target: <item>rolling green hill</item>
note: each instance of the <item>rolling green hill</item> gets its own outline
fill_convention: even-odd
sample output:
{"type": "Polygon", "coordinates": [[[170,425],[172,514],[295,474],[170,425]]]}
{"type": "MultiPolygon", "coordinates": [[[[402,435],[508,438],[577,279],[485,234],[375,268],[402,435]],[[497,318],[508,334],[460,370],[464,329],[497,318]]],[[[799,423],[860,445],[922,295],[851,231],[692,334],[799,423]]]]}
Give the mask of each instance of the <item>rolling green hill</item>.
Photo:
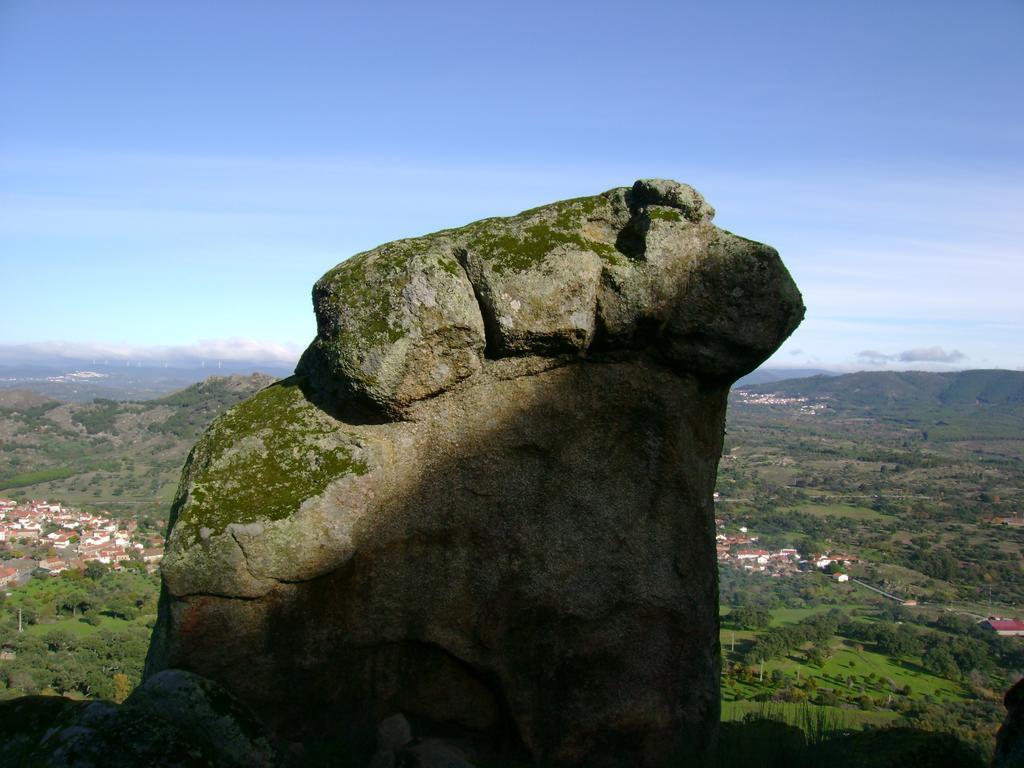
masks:
{"type": "Polygon", "coordinates": [[[1017,440],[1024,434],[1024,372],[1005,370],[972,370],[957,372],[861,372],[836,376],[819,376],[738,387],[735,391],[741,404],[744,395],[776,395],[788,398],[806,398],[809,404],[826,408],[836,416],[865,417],[898,422],[909,428],[920,430],[924,437],[933,441],[958,441],[974,439],[1017,440]]]}
{"type": "Polygon", "coordinates": [[[274,381],[270,376],[255,374],[248,376],[214,377],[162,398],[144,401],[120,401],[98,398],[91,403],[63,403],[27,393],[5,391],[0,402],[0,495],[52,499],[82,507],[103,507],[137,516],[163,513],[172,498],[184,460],[199,435],[218,414],[274,381]]]}
{"type": "Polygon", "coordinates": [[[835,376],[818,376],[742,386],[741,391],[765,393],[774,392],[794,397],[800,396],[832,401],[842,407],[895,408],[907,409],[932,408],[939,406],[1024,406],[1024,371],[996,370],[971,370],[956,372],[928,372],[916,371],[894,372],[861,372],[835,376]]]}

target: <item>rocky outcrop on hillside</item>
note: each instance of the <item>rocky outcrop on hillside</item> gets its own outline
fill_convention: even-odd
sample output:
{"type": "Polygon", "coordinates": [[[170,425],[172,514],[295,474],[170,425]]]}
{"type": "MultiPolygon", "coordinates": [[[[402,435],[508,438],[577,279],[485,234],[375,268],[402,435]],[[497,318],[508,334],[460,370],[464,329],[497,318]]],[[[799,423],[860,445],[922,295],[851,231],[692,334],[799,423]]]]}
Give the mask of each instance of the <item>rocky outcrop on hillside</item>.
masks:
{"type": "Polygon", "coordinates": [[[0,766],[47,768],[189,768],[203,766],[222,768],[267,768],[279,764],[279,757],[262,724],[246,707],[215,682],[181,670],[167,670],[150,677],[120,705],[107,701],[83,701],[54,696],[31,696],[0,702],[0,766]]]}
{"type": "Polygon", "coordinates": [[[421,745],[442,736],[468,759],[488,751],[585,766],[655,766],[680,749],[704,751],[717,726],[719,657],[712,489],[721,448],[728,385],[763,361],[796,327],[804,313],[800,295],[774,249],[714,227],[713,210],[694,189],[677,182],[645,179],[632,186],[387,245],[352,257],[325,274],[312,290],[318,331],[293,377],[265,389],[219,418],[194,448],[183,472],[163,567],[163,594],[146,675],[175,666],[215,680],[258,714],[287,753],[311,761],[331,743],[349,755],[379,756],[378,725],[401,714],[421,745]]]}

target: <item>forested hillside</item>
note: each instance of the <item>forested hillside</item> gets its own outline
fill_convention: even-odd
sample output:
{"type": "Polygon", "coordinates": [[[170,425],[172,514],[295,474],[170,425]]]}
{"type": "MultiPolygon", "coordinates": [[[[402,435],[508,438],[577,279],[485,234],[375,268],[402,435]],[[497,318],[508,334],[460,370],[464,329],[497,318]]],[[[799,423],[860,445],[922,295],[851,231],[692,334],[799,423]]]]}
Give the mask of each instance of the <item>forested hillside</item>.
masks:
{"type": "Polygon", "coordinates": [[[76,506],[105,506],[126,514],[131,512],[164,513],[173,495],[186,455],[206,425],[222,412],[272,382],[269,376],[255,374],[248,376],[213,377],[168,396],[148,401],[118,401],[98,398],[89,404],[63,403],[26,392],[0,391],[0,494],[37,498],[51,498],[76,506]]]}

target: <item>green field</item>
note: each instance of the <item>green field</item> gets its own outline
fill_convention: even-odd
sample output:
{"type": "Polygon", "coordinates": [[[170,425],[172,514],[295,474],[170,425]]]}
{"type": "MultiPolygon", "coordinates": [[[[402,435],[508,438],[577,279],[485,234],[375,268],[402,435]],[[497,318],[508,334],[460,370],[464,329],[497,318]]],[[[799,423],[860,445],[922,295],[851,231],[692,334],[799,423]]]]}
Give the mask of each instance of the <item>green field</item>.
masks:
{"type": "MultiPolygon", "coordinates": [[[[802,620],[812,615],[826,612],[835,606],[828,605],[816,605],[818,606],[799,608],[781,608],[771,611],[772,619],[771,626],[779,626],[796,624],[802,620]]],[[[859,607],[850,605],[844,607],[849,610],[859,607]]]]}
{"type": "Polygon", "coordinates": [[[77,636],[87,636],[102,630],[121,631],[130,627],[140,627],[145,628],[156,619],[156,614],[150,614],[128,621],[108,616],[99,616],[96,624],[87,623],[80,618],[66,617],[57,618],[30,625],[25,628],[25,633],[29,635],[43,636],[55,630],[65,631],[77,636]]]}
{"type": "MultiPolygon", "coordinates": [[[[852,706],[861,701],[868,709],[862,714],[871,718],[884,720],[898,717],[896,710],[901,702],[920,700],[936,703],[966,701],[972,694],[961,684],[932,674],[921,666],[920,659],[915,657],[894,659],[850,639],[834,635],[824,647],[820,666],[809,662],[805,653],[806,645],[782,657],[768,659],[740,674],[723,674],[722,698],[726,713],[745,713],[744,707],[784,706],[779,697],[806,699],[792,704],[817,710],[820,706],[809,702],[825,693],[846,702],[841,711],[860,712],[852,706]]],[[[742,663],[755,641],[764,631],[725,628],[720,633],[724,669],[742,663]]],[[[778,608],[771,611],[770,628],[795,625],[810,616],[828,611],[836,606],[822,605],[806,608],[778,608]]],[[[855,616],[868,607],[863,605],[848,605],[843,608],[857,622],[875,619],[855,616]]]]}
{"type": "Polygon", "coordinates": [[[865,712],[860,710],[838,707],[776,702],[722,701],[721,721],[739,721],[749,717],[777,720],[809,730],[817,723],[819,717],[830,726],[832,730],[845,730],[860,729],[867,725],[876,726],[891,725],[899,716],[896,712],[882,711],[865,712]]]}
{"type": "Polygon", "coordinates": [[[838,503],[836,504],[802,504],[792,508],[796,511],[823,517],[847,517],[859,520],[892,520],[891,516],[886,515],[866,507],[838,503]]]}
{"type": "Polygon", "coordinates": [[[817,680],[819,690],[823,688],[847,688],[876,697],[888,695],[890,691],[889,680],[898,688],[909,685],[914,696],[927,695],[937,698],[959,699],[967,694],[958,684],[933,675],[922,668],[913,660],[894,660],[882,654],[867,650],[858,650],[852,642],[836,637],[832,653],[822,667],[813,666],[791,656],[766,662],[763,669],[767,678],[775,669],[795,677],[799,671],[801,681],[812,677],[817,680]]]}

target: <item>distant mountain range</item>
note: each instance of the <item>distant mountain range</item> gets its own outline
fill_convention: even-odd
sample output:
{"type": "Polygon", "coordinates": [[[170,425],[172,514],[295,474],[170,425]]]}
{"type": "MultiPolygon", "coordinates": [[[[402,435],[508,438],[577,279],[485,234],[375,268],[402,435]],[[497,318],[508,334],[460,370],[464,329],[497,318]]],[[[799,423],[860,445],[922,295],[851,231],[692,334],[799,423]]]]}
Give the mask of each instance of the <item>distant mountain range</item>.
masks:
{"type": "Polygon", "coordinates": [[[803,397],[826,402],[833,408],[889,412],[916,412],[932,414],[945,410],[960,413],[983,410],[1024,411],[1024,371],[998,370],[970,370],[955,372],[926,372],[916,371],[894,372],[864,372],[827,376],[823,375],[763,383],[749,383],[736,389],[753,393],[776,393],[788,397],[803,397]]]}
{"type": "MultiPolygon", "coordinates": [[[[61,390],[51,397],[33,389],[0,389],[0,493],[50,497],[78,504],[164,507],[172,496],[184,458],[205,427],[221,412],[273,381],[277,377],[257,374],[248,376],[212,377],[171,394],[142,401],[114,401],[111,386],[94,395],[99,402],[57,402],[61,390]]],[[[976,434],[1015,440],[1024,439],[1024,371],[974,370],[948,373],[915,372],[866,372],[749,382],[738,387],[733,407],[790,410],[795,406],[745,405],[739,393],[776,393],[785,398],[803,398],[827,405],[826,412],[839,416],[895,419],[917,429],[929,430],[933,439],[960,439],[976,434]]],[[[170,379],[149,379],[147,388],[166,387],[170,379]]],[[[74,388],[71,382],[48,382],[74,388]]]]}
{"type": "Polygon", "coordinates": [[[801,368],[760,368],[741,378],[732,387],[737,388],[763,383],[820,376],[835,376],[840,374],[823,369],[801,368]]]}
{"type": "MultiPolygon", "coordinates": [[[[835,399],[847,406],[863,407],[985,404],[1019,404],[1024,402],[1024,372],[1005,370],[976,370],[955,372],[879,371],[843,374],[816,368],[761,368],[738,380],[732,388],[759,392],[777,391],[788,395],[835,399]]],[[[64,402],[90,403],[96,398],[139,401],[160,398],[216,375],[223,376],[259,373],[277,379],[291,375],[292,367],[259,361],[236,361],[202,367],[108,364],[91,360],[12,366],[0,363],[0,408],[9,407],[10,390],[33,393],[64,402]]]]}
{"type": "Polygon", "coordinates": [[[65,402],[89,403],[95,398],[118,400],[149,400],[163,396],[204,380],[213,375],[227,376],[237,374],[245,375],[258,373],[277,378],[284,378],[292,373],[292,367],[261,361],[233,361],[202,366],[168,366],[149,364],[108,363],[92,360],[70,360],[40,364],[0,364],[0,395],[6,390],[15,389],[29,391],[65,402]]]}

